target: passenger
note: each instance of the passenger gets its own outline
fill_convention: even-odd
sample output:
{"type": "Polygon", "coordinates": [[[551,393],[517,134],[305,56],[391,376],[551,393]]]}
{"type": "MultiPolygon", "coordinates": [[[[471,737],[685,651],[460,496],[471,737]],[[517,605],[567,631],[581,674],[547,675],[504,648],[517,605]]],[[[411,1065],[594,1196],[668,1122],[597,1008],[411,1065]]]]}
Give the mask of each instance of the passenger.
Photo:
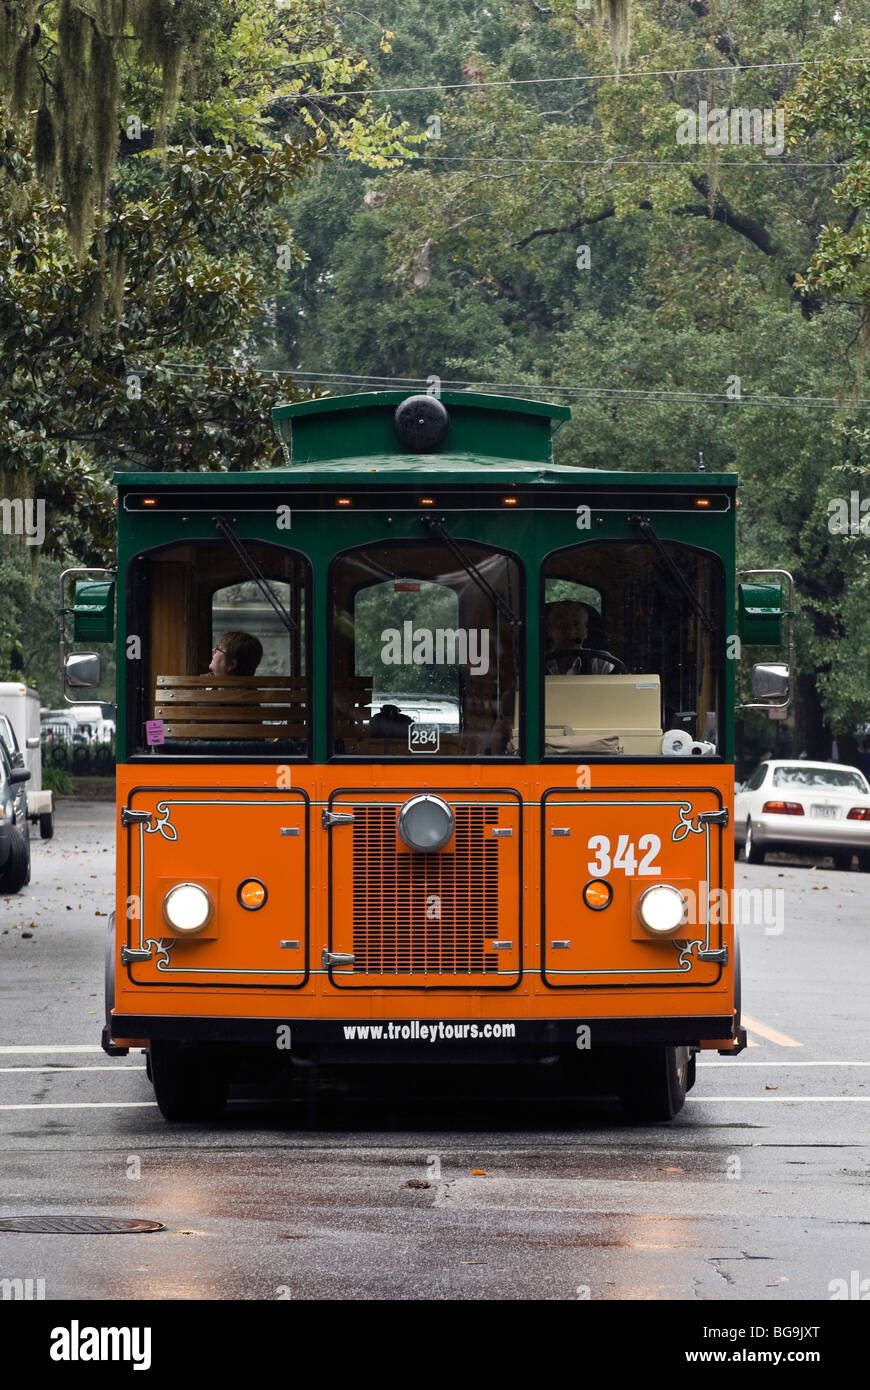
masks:
{"type": "Polygon", "coordinates": [[[606,652],[606,636],[599,615],[582,602],[574,600],[561,600],[547,603],[545,616],[546,628],[545,668],[546,674],[609,674],[617,670],[617,659],[607,660],[602,656],[586,655],[582,649],[587,646],[591,651],[606,652]],[[595,636],[590,638],[590,628],[594,618],[595,636]]]}
{"type": "Polygon", "coordinates": [[[218,645],[214,647],[209,670],[214,677],[243,676],[254,675],[263,655],[262,645],[256,637],[243,631],[230,631],[223,634],[218,645]]]}

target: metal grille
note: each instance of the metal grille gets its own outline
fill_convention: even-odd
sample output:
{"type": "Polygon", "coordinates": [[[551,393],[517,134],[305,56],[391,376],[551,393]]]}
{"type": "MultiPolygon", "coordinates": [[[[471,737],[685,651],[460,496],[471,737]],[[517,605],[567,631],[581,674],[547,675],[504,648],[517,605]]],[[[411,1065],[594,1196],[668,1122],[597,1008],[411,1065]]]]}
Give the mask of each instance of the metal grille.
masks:
{"type": "Polygon", "coordinates": [[[399,806],[355,805],[353,833],[353,947],[355,973],[390,975],[415,973],[456,974],[496,973],[499,956],[486,945],[498,935],[498,841],[486,836],[488,828],[498,823],[498,806],[455,806],[456,830],[450,845],[440,853],[426,854],[406,851],[398,840],[396,826],[399,806]]]}

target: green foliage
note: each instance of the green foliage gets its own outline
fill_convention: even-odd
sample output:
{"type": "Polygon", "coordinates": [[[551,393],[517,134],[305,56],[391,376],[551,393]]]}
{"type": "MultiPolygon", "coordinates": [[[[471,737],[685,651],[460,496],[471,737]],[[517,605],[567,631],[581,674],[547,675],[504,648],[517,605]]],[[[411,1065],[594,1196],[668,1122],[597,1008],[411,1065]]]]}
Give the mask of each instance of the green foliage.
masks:
{"type": "Polygon", "coordinates": [[[59,795],[70,795],[72,791],[72,777],[69,771],[49,763],[48,766],[43,759],[42,776],[43,790],[52,791],[59,795]]]}
{"type": "MultiPolygon", "coordinates": [[[[0,468],[5,497],[40,498],[47,506],[44,557],[87,564],[111,564],[114,524],[110,476],[113,469],[245,469],[279,460],[268,411],[275,399],[299,399],[293,384],[265,386],[253,368],[257,316],[304,254],[279,203],[328,157],[383,170],[407,149],[404,128],[358,93],[372,80],[367,62],[345,45],[324,0],[302,0],[290,11],[263,0],[47,0],[39,5],[8,0],[0,8],[0,468]]],[[[42,618],[24,597],[33,553],[10,541],[10,564],[0,569],[0,666],[15,646],[43,645],[42,618]]],[[[47,691],[54,683],[41,668],[37,676],[47,691]]]]}

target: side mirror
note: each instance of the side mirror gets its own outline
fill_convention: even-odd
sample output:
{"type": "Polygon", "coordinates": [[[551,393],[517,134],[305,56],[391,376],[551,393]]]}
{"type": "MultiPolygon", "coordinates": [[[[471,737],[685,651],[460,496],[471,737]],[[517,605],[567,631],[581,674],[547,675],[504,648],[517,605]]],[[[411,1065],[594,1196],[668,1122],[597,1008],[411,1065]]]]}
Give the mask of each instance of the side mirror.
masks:
{"type": "Polygon", "coordinates": [[[64,672],[66,684],[73,688],[97,687],[100,683],[101,675],[101,657],[96,654],[74,654],[67,657],[64,667],[64,672]]]}
{"type": "Polygon", "coordinates": [[[25,782],[31,778],[31,773],[27,768],[14,767],[9,773],[7,779],[10,784],[17,784],[25,782]]]}
{"type": "Polygon", "coordinates": [[[758,663],[753,666],[751,674],[751,690],[753,699],[764,701],[774,704],[781,701],[788,701],[790,694],[790,667],[784,663],[758,663]]]}

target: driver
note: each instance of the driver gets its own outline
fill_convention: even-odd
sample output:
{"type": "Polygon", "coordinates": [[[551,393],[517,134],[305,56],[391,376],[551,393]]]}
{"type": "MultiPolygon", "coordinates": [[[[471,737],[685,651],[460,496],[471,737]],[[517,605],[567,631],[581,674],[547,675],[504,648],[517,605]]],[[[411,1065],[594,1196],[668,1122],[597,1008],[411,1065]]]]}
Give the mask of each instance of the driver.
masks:
{"type": "Polygon", "coordinates": [[[547,604],[545,615],[546,631],[545,668],[546,674],[609,674],[615,671],[617,665],[600,654],[588,655],[581,649],[587,646],[599,654],[605,647],[604,633],[598,615],[585,604],[576,600],[559,600],[547,604]],[[586,643],[592,617],[601,631],[595,641],[586,643]]]}

